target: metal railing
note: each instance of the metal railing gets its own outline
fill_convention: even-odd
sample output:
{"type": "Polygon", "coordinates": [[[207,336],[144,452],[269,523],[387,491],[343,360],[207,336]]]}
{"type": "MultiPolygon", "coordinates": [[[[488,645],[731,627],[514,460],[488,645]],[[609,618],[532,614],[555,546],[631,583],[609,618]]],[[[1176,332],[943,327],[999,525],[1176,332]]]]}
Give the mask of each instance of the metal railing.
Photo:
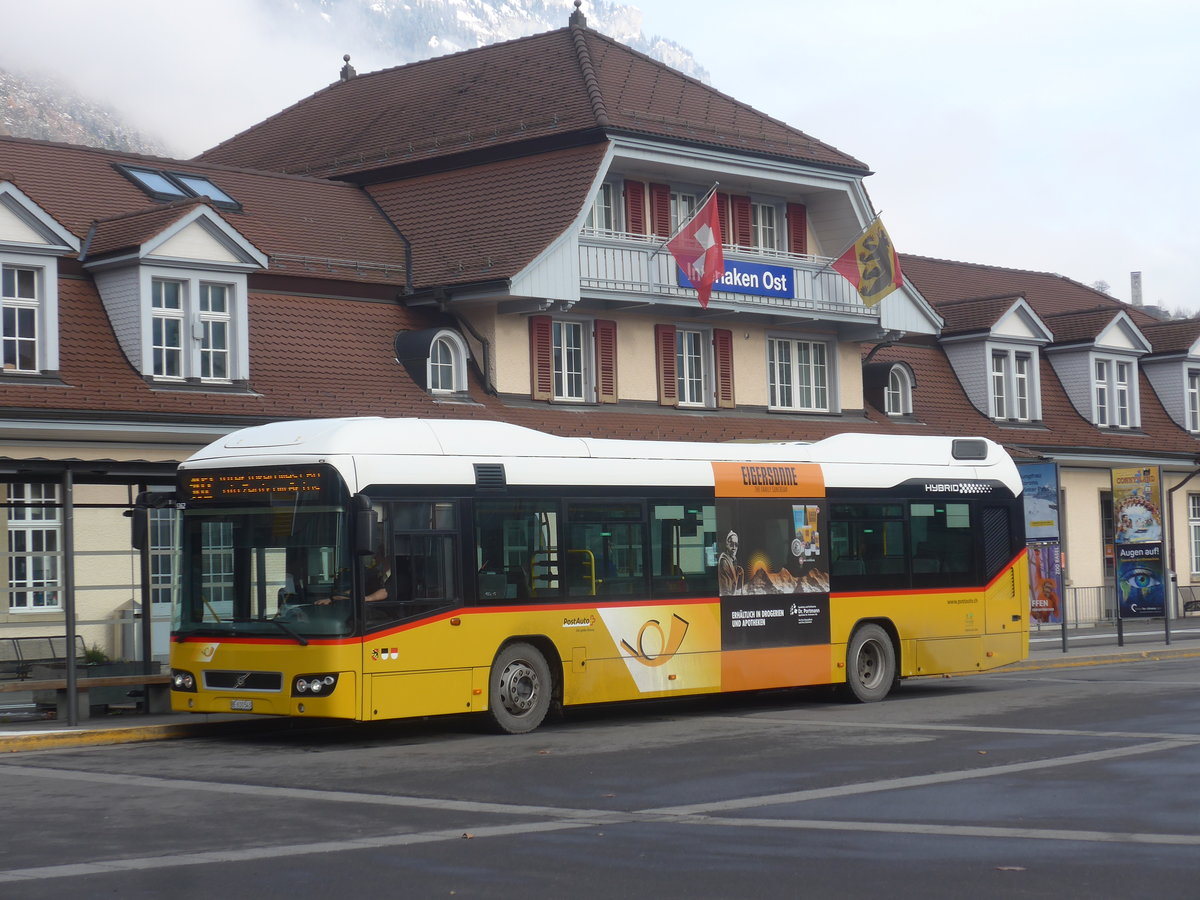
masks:
{"type": "MultiPolygon", "coordinates": [[[[723,250],[727,265],[741,261],[791,272],[792,293],[791,297],[765,296],[723,290],[717,285],[713,293],[714,302],[749,309],[769,309],[776,313],[784,311],[871,322],[879,319],[879,309],[865,306],[850,282],[828,266],[831,258],[787,253],[782,251],[726,245],[723,250]]],[[[660,297],[690,299],[694,296],[692,288],[679,286],[674,259],[659,237],[584,229],[579,238],[580,283],[582,291],[634,298],[660,297]]]]}

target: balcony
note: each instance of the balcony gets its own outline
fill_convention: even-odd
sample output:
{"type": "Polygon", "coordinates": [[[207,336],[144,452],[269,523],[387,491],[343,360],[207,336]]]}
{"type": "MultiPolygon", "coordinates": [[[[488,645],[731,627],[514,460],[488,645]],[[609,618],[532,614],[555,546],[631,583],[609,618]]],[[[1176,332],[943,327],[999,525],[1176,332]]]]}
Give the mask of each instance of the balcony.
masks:
{"type": "MultiPolygon", "coordinates": [[[[865,306],[850,282],[829,267],[830,258],[725,245],[726,278],[737,277],[742,284],[724,289],[718,285],[713,291],[710,307],[739,312],[826,319],[864,324],[879,323],[879,309],[865,306]]],[[[637,305],[654,303],[695,304],[694,289],[678,285],[678,269],[662,238],[584,229],[579,237],[580,286],[582,296],[637,305]]]]}

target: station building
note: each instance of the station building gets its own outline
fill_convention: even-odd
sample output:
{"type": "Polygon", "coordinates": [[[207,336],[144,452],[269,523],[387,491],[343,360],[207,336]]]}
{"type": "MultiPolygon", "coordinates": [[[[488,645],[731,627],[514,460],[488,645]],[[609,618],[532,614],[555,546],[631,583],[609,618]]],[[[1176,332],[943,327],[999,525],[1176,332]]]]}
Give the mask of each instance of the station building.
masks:
{"type": "MultiPolygon", "coordinates": [[[[245,425],[296,418],[351,415],[499,419],[557,434],[676,440],[814,440],[837,433],[982,435],[1000,442],[1020,461],[1058,464],[1069,615],[1090,621],[1110,614],[1112,522],[1106,518],[1107,480],[1114,466],[1161,466],[1165,487],[1182,486],[1200,462],[1200,321],[1168,322],[1057,275],[902,255],[902,285],[872,306],[830,264],[873,220],[865,163],[592,30],[578,9],[564,29],[360,76],[347,64],[331,85],[188,161],[0,137],[0,264],[3,268],[3,369],[0,373],[0,472],[4,480],[7,580],[0,606],[0,635],[61,633],[69,611],[87,645],[132,658],[146,629],[155,655],[165,655],[172,581],[173,513],[155,510],[149,550],[131,552],[126,512],[138,491],[170,489],[175,464],[211,440],[245,425]],[[727,273],[703,308],[663,244],[715,190],[727,273]]],[[[1200,567],[1200,482],[1189,481],[1169,512],[1181,584],[1200,567]]]]}

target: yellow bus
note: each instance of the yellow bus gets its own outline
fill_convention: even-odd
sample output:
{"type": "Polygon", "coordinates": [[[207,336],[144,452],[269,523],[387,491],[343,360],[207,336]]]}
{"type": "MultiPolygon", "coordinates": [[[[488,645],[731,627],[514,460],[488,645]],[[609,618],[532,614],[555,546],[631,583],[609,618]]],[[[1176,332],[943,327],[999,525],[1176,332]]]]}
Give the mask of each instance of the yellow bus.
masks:
{"type": "Polygon", "coordinates": [[[837,685],[853,701],[880,701],[902,678],[986,670],[1028,655],[1028,584],[1018,470],[1003,449],[986,439],[845,434],[811,443],[684,443],[559,437],[505,423],[456,420],[349,418],[276,423],[237,431],[182,464],[174,503],[180,512],[180,573],[171,644],[173,709],[373,720],[461,713],[482,713],[505,733],[529,732],[553,707],[811,685],[837,685]]]}

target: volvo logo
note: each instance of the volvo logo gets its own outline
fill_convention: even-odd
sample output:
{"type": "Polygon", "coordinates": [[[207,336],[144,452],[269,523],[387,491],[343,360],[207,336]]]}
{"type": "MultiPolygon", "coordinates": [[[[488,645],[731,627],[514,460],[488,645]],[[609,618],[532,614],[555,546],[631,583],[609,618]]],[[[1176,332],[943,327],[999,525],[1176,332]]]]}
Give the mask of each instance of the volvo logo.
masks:
{"type": "Polygon", "coordinates": [[[246,672],[239,675],[235,681],[234,688],[238,689],[242,688],[250,677],[252,673],[246,672]]]}

